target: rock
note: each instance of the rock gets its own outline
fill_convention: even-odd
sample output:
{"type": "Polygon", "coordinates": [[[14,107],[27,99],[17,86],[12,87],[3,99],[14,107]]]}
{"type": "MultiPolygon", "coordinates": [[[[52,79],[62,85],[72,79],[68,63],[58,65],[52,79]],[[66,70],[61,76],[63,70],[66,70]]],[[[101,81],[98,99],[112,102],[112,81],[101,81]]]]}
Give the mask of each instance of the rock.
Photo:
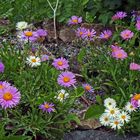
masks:
{"type": "Polygon", "coordinates": [[[65,133],[64,140],[140,140],[140,136],[125,136],[127,137],[120,136],[113,132],[109,132],[97,130],[88,130],[84,131],[76,131],[66,134],[65,133]]]}

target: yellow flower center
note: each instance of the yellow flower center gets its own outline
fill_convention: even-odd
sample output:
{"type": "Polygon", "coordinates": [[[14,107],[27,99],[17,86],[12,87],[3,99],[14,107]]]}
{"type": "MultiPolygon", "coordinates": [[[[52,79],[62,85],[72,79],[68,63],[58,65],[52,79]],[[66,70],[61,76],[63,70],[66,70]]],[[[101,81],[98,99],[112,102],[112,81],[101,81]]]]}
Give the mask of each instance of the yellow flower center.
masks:
{"type": "Polygon", "coordinates": [[[127,118],[125,117],[127,116],[123,115],[120,117],[125,120],[127,118]]]}
{"type": "Polygon", "coordinates": [[[118,121],[114,121],[114,124],[117,125],[120,123],[118,121]]]}
{"type": "Polygon", "coordinates": [[[49,109],[50,108],[49,104],[46,104],[44,105],[46,109],[49,109]]]}
{"type": "Polygon", "coordinates": [[[3,96],[3,99],[7,101],[12,100],[13,96],[10,92],[6,92],[3,96]]]}
{"type": "Polygon", "coordinates": [[[118,53],[117,56],[118,58],[122,58],[123,54],[122,53],[118,53]]]}
{"type": "Polygon", "coordinates": [[[63,99],[64,99],[64,94],[62,93],[61,92],[58,96],[63,99]]]}
{"type": "Polygon", "coordinates": [[[71,20],[75,23],[78,23],[78,20],[76,19],[71,20]]]}
{"type": "Polygon", "coordinates": [[[113,114],[116,112],[113,110],[111,110],[110,113],[113,114]]]}
{"type": "Polygon", "coordinates": [[[69,82],[70,80],[70,78],[68,77],[64,77],[63,80],[65,83],[69,82]]]}
{"type": "Polygon", "coordinates": [[[87,85],[86,87],[85,85],[85,88],[88,92],[91,88],[91,87],[87,85]]]}
{"type": "Polygon", "coordinates": [[[131,105],[130,104],[130,109],[131,109],[135,108],[131,105]]]}
{"type": "Polygon", "coordinates": [[[104,121],[108,121],[109,120],[106,116],[104,119],[104,121]]]}
{"type": "Polygon", "coordinates": [[[128,36],[129,38],[129,34],[125,34],[126,39],[128,36]]]}
{"type": "Polygon", "coordinates": [[[61,65],[62,67],[63,63],[62,61],[58,61],[57,65],[58,64],[60,67],[61,65]]]}
{"type": "Polygon", "coordinates": [[[32,59],[30,60],[34,63],[37,62],[36,59],[32,59]]]}
{"type": "Polygon", "coordinates": [[[33,35],[33,32],[29,31],[26,31],[25,34],[25,36],[30,37],[34,36],[33,35]]]}
{"type": "Polygon", "coordinates": [[[140,100],[140,94],[136,94],[135,96],[134,94],[134,100],[140,100]]]}
{"type": "Polygon", "coordinates": [[[88,31],[87,36],[90,37],[91,35],[90,31],[89,33],[88,31]]]}
{"type": "Polygon", "coordinates": [[[83,35],[83,32],[78,33],[81,35],[83,35]]]}
{"type": "Polygon", "coordinates": [[[0,85],[0,89],[3,89],[5,87],[2,85],[0,85]]]}
{"type": "Polygon", "coordinates": [[[104,36],[106,39],[110,37],[108,36],[110,35],[106,34],[104,36]]]}

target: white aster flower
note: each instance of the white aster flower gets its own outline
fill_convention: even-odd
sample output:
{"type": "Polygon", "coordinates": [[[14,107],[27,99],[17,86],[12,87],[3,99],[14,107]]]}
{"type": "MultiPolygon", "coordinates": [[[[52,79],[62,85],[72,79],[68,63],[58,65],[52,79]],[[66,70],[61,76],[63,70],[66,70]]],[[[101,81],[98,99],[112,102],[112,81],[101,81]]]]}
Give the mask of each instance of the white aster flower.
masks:
{"type": "Polygon", "coordinates": [[[106,108],[115,107],[116,107],[116,101],[115,100],[111,98],[108,98],[104,100],[104,105],[106,108]]]}
{"type": "Polygon", "coordinates": [[[65,93],[67,92],[63,89],[62,88],[59,92],[58,90],[58,96],[55,96],[55,98],[56,98],[60,101],[62,102],[69,97],[69,93],[65,93]]]}
{"type": "Polygon", "coordinates": [[[111,108],[107,108],[105,111],[105,113],[106,113],[111,117],[113,118],[117,116],[120,112],[121,111],[117,108],[110,107],[111,108]]]}
{"type": "Polygon", "coordinates": [[[136,110],[136,108],[132,106],[133,105],[129,102],[128,101],[124,109],[128,112],[130,113],[136,110]]]}
{"type": "Polygon", "coordinates": [[[116,130],[117,129],[122,129],[120,128],[124,125],[123,124],[118,118],[114,118],[111,122],[110,125],[112,129],[116,130]]]}
{"type": "Polygon", "coordinates": [[[27,59],[26,63],[32,67],[36,67],[40,65],[41,65],[41,59],[39,57],[33,56],[29,56],[27,59]]]}
{"type": "Polygon", "coordinates": [[[27,22],[23,21],[19,22],[16,24],[16,29],[18,30],[22,30],[27,28],[28,24],[27,22]]]}
{"type": "Polygon", "coordinates": [[[119,114],[119,116],[118,117],[122,123],[126,122],[126,123],[130,121],[130,116],[127,112],[123,111],[119,114]]]}
{"type": "Polygon", "coordinates": [[[109,126],[110,124],[110,119],[107,113],[103,113],[100,117],[99,119],[101,124],[105,126],[109,126]]]}

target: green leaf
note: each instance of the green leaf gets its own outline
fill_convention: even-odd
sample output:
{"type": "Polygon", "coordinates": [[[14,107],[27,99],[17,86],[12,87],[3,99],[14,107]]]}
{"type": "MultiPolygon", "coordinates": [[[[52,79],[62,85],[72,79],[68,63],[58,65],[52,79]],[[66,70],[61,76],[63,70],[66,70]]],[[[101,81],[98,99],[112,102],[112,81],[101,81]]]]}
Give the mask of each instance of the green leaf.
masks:
{"type": "Polygon", "coordinates": [[[83,59],[86,54],[86,49],[84,48],[82,48],[78,55],[78,62],[82,62],[83,59]]]}
{"type": "Polygon", "coordinates": [[[93,118],[98,119],[100,116],[104,111],[104,106],[100,105],[93,105],[89,107],[85,115],[85,119],[93,118]]]}
{"type": "Polygon", "coordinates": [[[65,120],[65,121],[70,122],[70,121],[74,121],[78,124],[80,124],[80,119],[74,114],[69,114],[65,120]]]}
{"type": "Polygon", "coordinates": [[[98,94],[96,97],[97,104],[98,102],[101,106],[102,104],[102,100],[100,96],[98,94]]]}

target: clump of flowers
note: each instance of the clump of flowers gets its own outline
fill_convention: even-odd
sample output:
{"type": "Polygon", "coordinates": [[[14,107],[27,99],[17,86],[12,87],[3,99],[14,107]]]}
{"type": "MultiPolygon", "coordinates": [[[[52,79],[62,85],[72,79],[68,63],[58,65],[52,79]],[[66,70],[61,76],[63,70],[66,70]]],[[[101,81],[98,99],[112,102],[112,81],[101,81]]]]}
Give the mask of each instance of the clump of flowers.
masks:
{"type": "Polygon", "coordinates": [[[45,103],[41,105],[40,104],[39,109],[41,109],[43,112],[50,113],[55,111],[54,104],[52,103],[43,102],[45,103]]]}
{"type": "Polygon", "coordinates": [[[85,90],[85,91],[90,93],[94,92],[94,91],[93,87],[89,84],[84,84],[82,85],[85,90]]]}
{"type": "Polygon", "coordinates": [[[38,57],[34,56],[31,56],[27,57],[26,63],[30,66],[32,67],[36,67],[41,65],[41,59],[38,57]]]}
{"type": "Polygon", "coordinates": [[[66,87],[68,87],[73,86],[76,82],[75,75],[71,72],[67,72],[69,71],[65,72],[62,72],[59,76],[57,80],[59,85],[66,87]]]}
{"type": "Polygon", "coordinates": [[[76,25],[82,22],[82,17],[74,16],[72,16],[68,22],[68,25],[76,25]]]}
{"type": "Polygon", "coordinates": [[[59,100],[61,102],[62,102],[68,98],[69,97],[69,93],[67,93],[64,89],[60,89],[62,90],[58,91],[57,95],[58,93],[58,95],[54,97],[58,99],[56,100],[59,100]]]}
{"type": "Polygon", "coordinates": [[[5,68],[4,64],[0,61],[0,73],[3,73],[5,68]]]}
{"type": "Polygon", "coordinates": [[[136,63],[130,63],[130,70],[140,70],[140,65],[136,63]]]}
{"type": "Polygon", "coordinates": [[[16,24],[16,28],[17,30],[21,30],[21,31],[27,28],[28,27],[28,23],[24,21],[21,21],[16,24]]]}
{"type": "Polygon", "coordinates": [[[117,129],[121,129],[124,124],[128,123],[130,120],[130,113],[129,115],[130,111],[129,113],[127,108],[127,111],[126,108],[122,109],[117,108],[116,106],[116,102],[115,100],[111,98],[108,98],[104,100],[105,111],[101,116],[99,120],[100,120],[100,122],[102,125],[111,127],[111,128],[116,130],[117,129]]]}
{"type": "Polygon", "coordinates": [[[127,58],[127,53],[121,48],[117,46],[112,46],[114,45],[111,46],[112,50],[112,57],[116,58],[117,59],[122,59],[122,60],[126,58],[127,58]]]}
{"type": "Polygon", "coordinates": [[[127,29],[123,31],[122,31],[120,35],[124,40],[127,40],[132,38],[134,34],[133,32],[127,29]]]}
{"type": "Polygon", "coordinates": [[[20,93],[16,87],[12,86],[8,83],[6,81],[4,82],[1,81],[0,84],[0,106],[1,104],[2,108],[6,109],[8,108],[12,108],[16,106],[19,102],[21,97],[20,93]]]}
{"type": "Polygon", "coordinates": [[[68,60],[65,60],[67,59],[60,57],[62,58],[54,59],[54,60],[52,64],[56,69],[61,70],[67,69],[69,67],[68,60]]]}
{"type": "Polygon", "coordinates": [[[87,31],[85,32],[83,37],[87,40],[93,40],[93,38],[96,34],[96,31],[93,29],[89,30],[91,29],[87,29],[87,31]]]}
{"type": "Polygon", "coordinates": [[[117,13],[112,16],[112,20],[116,21],[114,20],[120,20],[126,17],[127,15],[127,13],[126,12],[118,11],[117,13]]]}
{"type": "Polygon", "coordinates": [[[101,32],[100,37],[102,39],[108,40],[112,35],[112,34],[111,30],[103,30],[105,31],[101,32]]]}

